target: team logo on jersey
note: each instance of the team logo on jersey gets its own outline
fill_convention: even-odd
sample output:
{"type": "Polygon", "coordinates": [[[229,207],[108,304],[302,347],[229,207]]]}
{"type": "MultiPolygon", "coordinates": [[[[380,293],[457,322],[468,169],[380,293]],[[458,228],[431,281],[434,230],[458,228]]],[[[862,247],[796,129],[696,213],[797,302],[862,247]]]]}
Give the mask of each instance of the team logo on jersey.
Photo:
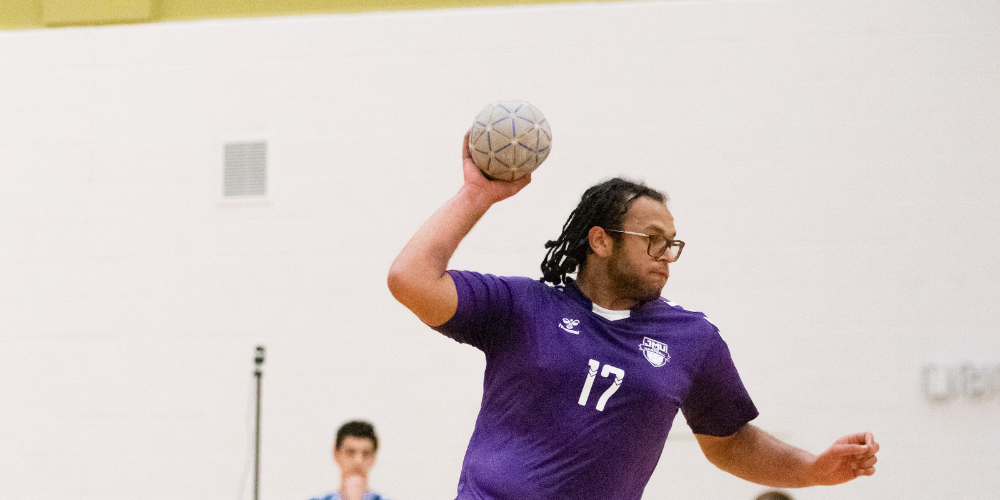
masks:
{"type": "Polygon", "coordinates": [[[567,332],[577,335],[581,332],[574,329],[581,321],[575,319],[563,318],[562,323],[558,325],[561,329],[567,332]]]}
{"type": "Polygon", "coordinates": [[[645,358],[655,367],[661,367],[670,361],[670,357],[667,344],[662,343],[644,336],[644,340],[640,347],[643,352],[645,358]]]}

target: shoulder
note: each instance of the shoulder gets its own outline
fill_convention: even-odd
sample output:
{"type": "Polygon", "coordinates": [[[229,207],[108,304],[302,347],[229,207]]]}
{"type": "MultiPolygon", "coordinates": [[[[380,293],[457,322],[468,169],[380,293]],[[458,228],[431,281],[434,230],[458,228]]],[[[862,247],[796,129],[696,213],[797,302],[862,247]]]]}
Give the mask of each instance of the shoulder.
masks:
{"type": "Polygon", "coordinates": [[[500,276],[492,274],[466,270],[448,270],[447,272],[454,280],[458,280],[476,282],[489,282],[506,283],[518,286],[552,288],[537,280],[531,278],[520,276],[500,276]]]}
{"type": "Polygon", "coordinates": [[[669,321],[673,323],[680,323],[689,325],[694,330],[706,334],[717,336],[719,335],[719,329],[703,312],[690,310],[668,299],[662,297],[643,306],[642,317],[648,317],[655,321],[669,321]]]}
{"type": "Polygon", "coordinates": [[[310,500],[339,500],[339,494],[335,492],[332,492],[327,494],[315,497],[314,497],[310,500]]]}
{"type": "Polygon", "coordinates": [[[452,278],[460,295],[472,293],[479,291],[487,292],[505,290],[517,295],[542,295],[552,293],[558,289],[534,279],[521,276],[501,276],[471,271],[448,270],[448,273],[452,278]]]}

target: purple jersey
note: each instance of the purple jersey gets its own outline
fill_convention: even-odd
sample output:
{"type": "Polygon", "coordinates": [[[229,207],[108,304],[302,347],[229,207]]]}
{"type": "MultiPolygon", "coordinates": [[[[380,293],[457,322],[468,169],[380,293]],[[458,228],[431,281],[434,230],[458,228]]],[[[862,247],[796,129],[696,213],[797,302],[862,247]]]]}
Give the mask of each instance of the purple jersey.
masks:
{"type": "Polygon", "coordinates": [[[758,414],[740,379],[718,330],[700,313],[689,311],[661,299],[635,307],[628,318],[611,321],[592,312],[592,302],[573,284],[560,290],[527,278],[449,271],[458,290],[458,307],[454,317],[436,329],[451,338],[484,351],[486,358],[483,401],[463,464],[458,490],[457,500],[477,500],[599,498],[603,500],[639,500],[659,458],[676,412],[681,409],[694,433],[718,436],[731,435],[758,414]]]}

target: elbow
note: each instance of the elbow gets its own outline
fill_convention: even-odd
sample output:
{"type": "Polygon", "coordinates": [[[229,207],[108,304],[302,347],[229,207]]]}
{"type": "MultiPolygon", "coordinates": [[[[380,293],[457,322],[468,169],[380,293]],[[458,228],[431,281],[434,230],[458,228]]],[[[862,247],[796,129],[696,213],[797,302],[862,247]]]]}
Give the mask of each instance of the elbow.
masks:
{"type": "Polygon", "coordinates": [[[387,278],[387,285],[390,292],[397,301],[411,311],[424,323],[430,326],[437,326],[446,322],[455,312],[457,308],[457,293],[450,276],[445,272],[436,279],[428,277],[421,273],[394,263],[389,272],[387,278]]]}
{"type": "Polygon", "coordinates": [[[713,452],[705,452],[704,455],[709,462],[718,469],[729,473],[733,473],[734,468],[729,455],[720,450],[716,450],[713,452]]]}
{"type": "Polygon", "coordinates": [[[720,470],[731,473],[738,468],[738,463],[742,457],[741,449],[742,439],[746,436],[741,432],[745,429],[742,429],[731,436],[719,437],[697,434],[695,434],[704,455],[709,462],[720,470]]]}
{"type": "Polygon", "coordinates": [[[386,282],[390,292],[397,301],[411,309],[413,308],[414,304],[419,302],[425,297],[428,292],[428,279],[424,278],[422,274],[415,269],[397,261],[393,263],[388,273],[386,282]]]}
{"type": "Polygon", "coordinates": [[[400,270],[398,265],[395,262],[390,268],[387,278],[387,285],[390,292],[397,301],[403,302],[403,298],[406,287],[406,274],[400,270]]]}

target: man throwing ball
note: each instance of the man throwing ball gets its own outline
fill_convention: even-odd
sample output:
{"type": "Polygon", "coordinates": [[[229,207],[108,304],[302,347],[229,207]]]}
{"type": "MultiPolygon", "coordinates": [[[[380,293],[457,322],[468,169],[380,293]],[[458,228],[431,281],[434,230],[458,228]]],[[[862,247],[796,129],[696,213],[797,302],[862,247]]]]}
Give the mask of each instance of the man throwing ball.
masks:
{"type": "Polygon", "coordinates": [[[700,313],[689,311],[660,297],[671,267],[683,251],[664,194],[637,182],[616,178],[590,187],[570,215],[559,238],[546,244],[549,250],[542,264],[542,280],[447,270],[448,263],[459,243],[492,205],[517,193],[530,182],[530,175],[513,182],[487,180],[470,159],[467,137],[463,142],[464,183],[460,191],[424,223],[394,261],[387,280],[392,294],[424,323],[451,338],[484,351],[486,359],[483,401],[461,471],[457,500],[499,500],[595,498],[611,500],[639,500],[659,458],[676,412],[682,410],[706,457],[720,469],[757,484],[783,488],[838,484],[873,473],[879,446],[870,433],[851,434],[840,439],[818,456],[787,444],[749,423],[759,414],[744,387],[718,329],[700,313]]]}

